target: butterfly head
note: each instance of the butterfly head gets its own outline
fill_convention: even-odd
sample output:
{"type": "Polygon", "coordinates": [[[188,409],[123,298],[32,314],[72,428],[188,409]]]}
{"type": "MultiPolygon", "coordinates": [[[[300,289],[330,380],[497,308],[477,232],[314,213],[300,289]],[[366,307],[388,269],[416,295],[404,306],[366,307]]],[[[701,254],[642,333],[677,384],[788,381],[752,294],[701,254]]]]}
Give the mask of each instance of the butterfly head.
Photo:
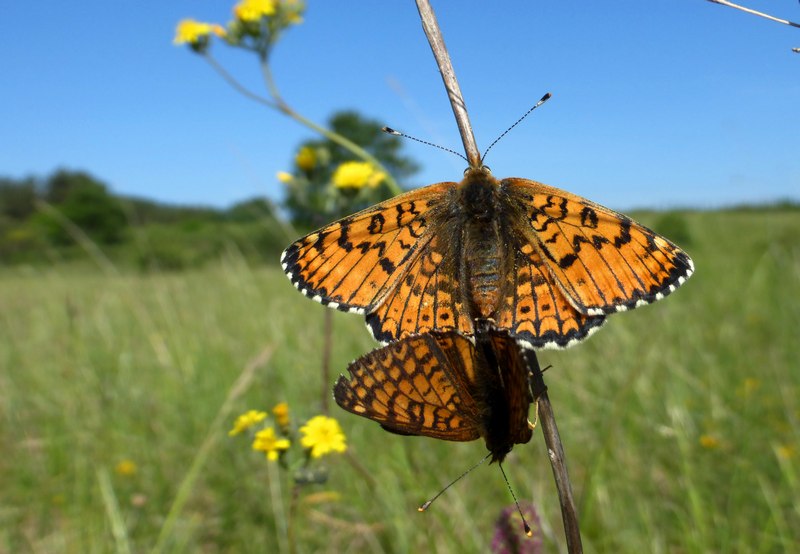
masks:
{"type": "Polygon", "coordinates": [[[492,219],[497,211],[497,192],[499,188],[499,183],[492,175],[488,166],[481,165],[476,167],[470,167],[465,170],[463,179],[460,184],[459,189],[461,196],[461,205],[469,217],[477,220],[492,219]]]}

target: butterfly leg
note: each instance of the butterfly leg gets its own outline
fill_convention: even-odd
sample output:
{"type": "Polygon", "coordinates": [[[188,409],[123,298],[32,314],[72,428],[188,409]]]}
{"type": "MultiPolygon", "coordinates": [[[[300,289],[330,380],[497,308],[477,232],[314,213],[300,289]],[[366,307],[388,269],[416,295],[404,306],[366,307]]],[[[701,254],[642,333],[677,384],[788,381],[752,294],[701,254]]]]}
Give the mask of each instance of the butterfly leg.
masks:
{"type": "Polygon", "coordinates": [[[529,419],[528,422],[528,426],[531,430],[535,430],[538,423],[538,406],[539,402],[538,397],[534,402],[534,410],[535,416],[534,421],[532,424],[529,419]]]}

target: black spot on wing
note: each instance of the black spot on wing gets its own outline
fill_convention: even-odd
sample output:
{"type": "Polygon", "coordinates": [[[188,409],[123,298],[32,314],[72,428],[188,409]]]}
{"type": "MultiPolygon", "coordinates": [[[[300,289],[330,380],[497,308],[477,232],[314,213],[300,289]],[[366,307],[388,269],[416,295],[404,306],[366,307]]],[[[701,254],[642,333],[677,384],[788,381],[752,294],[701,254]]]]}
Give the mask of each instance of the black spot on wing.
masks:
{"type": "Polygon", "coordinates": [[[594,209],[586,205],[581,211],[580,215],[580,219],[582,227],[596,228],[598,224],[598,217],[594,209]]]}
{"type": "Polygon", "coordinates": [[[622,246],[631,242],[632,238],[630,233],[631,223],[630,219],[622,219],[620,227],[620,234],[614,238],[614,246],[618,248],[622,246]]]}

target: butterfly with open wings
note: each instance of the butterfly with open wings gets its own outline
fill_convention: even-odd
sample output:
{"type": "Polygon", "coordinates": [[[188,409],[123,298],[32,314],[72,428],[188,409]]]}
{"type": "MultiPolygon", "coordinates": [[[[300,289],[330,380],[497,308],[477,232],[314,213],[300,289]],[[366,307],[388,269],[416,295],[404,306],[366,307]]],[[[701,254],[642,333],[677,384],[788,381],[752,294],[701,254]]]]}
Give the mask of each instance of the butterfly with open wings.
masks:
{"type": "Polygon", "coordinates": [[[330,224],[296,241],[284,251],[281,260],[285,273],[301,293],[334,309],[365,314],[368,326],[375,338],[384,343],[433,330],[454,330],[466,335],[475,334],[475,320],[486,320],[515,338],[523,347],[537,349],[569,347],[601,327],[607,315],[657,301],[672,292],[690,276],[695,268],[689,256],[673,243],[630,218],[577,195],[524,178],[495,179],[486,165],[467,168],[462,182],[442,182],[411,191],[330,224]]]}

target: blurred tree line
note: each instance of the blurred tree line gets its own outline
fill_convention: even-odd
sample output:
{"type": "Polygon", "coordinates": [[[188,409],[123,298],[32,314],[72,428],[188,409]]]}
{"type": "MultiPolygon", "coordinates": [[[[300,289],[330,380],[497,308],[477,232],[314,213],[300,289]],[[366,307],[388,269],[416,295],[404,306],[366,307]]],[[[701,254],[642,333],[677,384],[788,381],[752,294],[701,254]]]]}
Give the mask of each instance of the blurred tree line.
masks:
{"type": "MultiPolygon", "coordinates": [[[[337,168],[349,159],[346,150],[328,140],[315,140],[302,143],[292,164],[295,175],[286,186],[281,210],[266,198],[257,197],[239,203],[227,209],[168,205],[145,199],[114,195],[103,181],[84,171],[58,170],[46,177],[0,178],[0,266],[18,263],[50,263],[84,258],[95,245],[114,262],[146,269],[179,269],[196,266],[229,253],[235,253],[255,262],[277,262],[281,250],[300,234],[392,195],[384,188],[343,189],[335,187],[333,177],[337,168]],[[309,151],[314,153],[313,165],[301,160],[309,151]]],[[[417,172],[418,165],[400,152],[402,143],[380,131],[380,124],[351,111],[334,113],[328,122],[330,128],[368,149],[398,180],[417,172]]]]}
{"type": "Polygon", "coordinates": [[[87,243],[91,242],[116,262],[135,264],[143,268],[178,269],[193,266],[220,255],[228,249],[234,248],[249,257],[267,259],[278,255],[286,238],[272,203],[265,198],[254,198],[237,204],[225,210],[215,208],[174,206],[143,199],[113,195],[105,183],[86,172],[61,169],[44,178],[29,177],[21,179],[0,178],[0,264],[51,262],[85,257],[87,243]]]}

